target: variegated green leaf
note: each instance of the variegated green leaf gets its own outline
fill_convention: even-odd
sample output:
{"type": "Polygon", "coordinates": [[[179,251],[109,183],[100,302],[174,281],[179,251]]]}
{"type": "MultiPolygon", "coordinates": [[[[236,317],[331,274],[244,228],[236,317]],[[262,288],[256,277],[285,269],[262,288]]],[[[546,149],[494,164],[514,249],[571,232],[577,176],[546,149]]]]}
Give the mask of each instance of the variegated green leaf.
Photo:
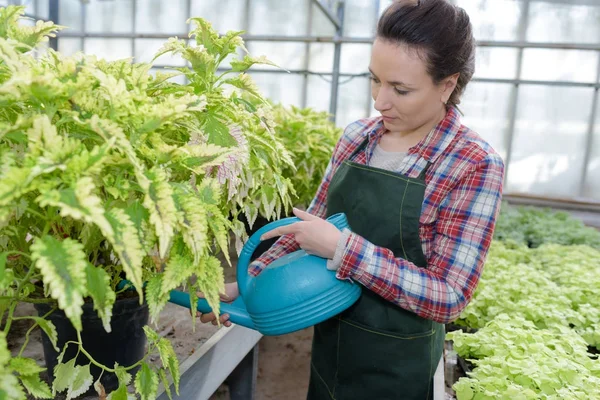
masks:
{"type": "Polygon", "coordinates": [[[229,265],[231,265],[229,254],[228,246],[229,240],[229,232],[230,224],[228,220],[221,213],[221,211],[216,208],[213,208],[213,213],[211,213],[208,219],[210,229],[216,240],[221,250],[229,265]]]}
{"type": "Polygon", "coordinates": [[[120,366],[117,364],[115,364],[115,374],[117,377],[120,385],[121,385],[125,386],[130,384],[132,378],[131,374],[128,373],[124,367],[120,366]]]}
{"type": "Polygon", "coordinates": [[[58,337],[57,331],[55,325],[50,321],[43,318],[37,317],[31,317],[39,326],[46,335],[49,340],[54,348],[58,353],[59,349],[57,345],[58,337]]]}
{"type": "Polygon", "coordinates": [[[158,372],[162,384],[169,399],[171,400],[173,399],[169,382],[166,375],[165,369],[161,368],[158,372]]]}
{"type": "Polygon", "coordinates": [[[173,191],[167,180],[167,176],[165,172],[159,168],[154,168],[146,174],[151,183],[143,204],[150,213],[150,222],[154,225],[158,239],[160,256],[165,258],[169,250],[174,233],[174,229],[177,222],[177,212],[173,196],[173,191]]]}
{"type": "Polygon", "coordinates": [[[140,303],[143,299],[142,282],[142,265],[144,254],[140,240],[138,230],[126,212],[117,208],[113,208],[105,215],[115,234],[111,243],[115,252],[118,256],[127,279],[131,281],[135,287],[140,297],[140,303]]]}
{"type": "Polygon", "coordinates": [[[63,364],[59,358],[59,362],[54,369],[54,379],[52,387],[52,391],[53,395],[54,395],[67,389],[71,386],[76,374],[75,358],[74,358],[63,364]]]}
{"type": "Polygon", "coordinates": [[[67,400],[73,399],[88,391],[87,390],[91,387],[93,382],[93,378],[90,372],[90,364],[82,366],[76,366],[74,370],[74,376],[69,386],[67,394],[67,400]]]}
{"type": "Polygon", "coordinates": [[[158,342],[157,346],[162,363],[165,368],[168,368],[171,375],[173,379],[174,386],[177,394],[179,394],[179,384],[180,380],[179,363],[175,352],[170,341],[162,337],[158,342]]]}
{"type": "Polygon", "coordinates": [[[26,400],[26,395],[16,376],[12,374],[9,370],[4,369],[0,371],[0,399],[13,400],[26,400]]]}
{"type": "Polygon", "coordinates": [[[117,296],[110,286],[111,281],[110,277],[105,270],[88,264],[86,269],[87,285],[88,293],[92,298],[94,303],[94,307],[102,321],[104,329],[108,332],[111,332],[111,327],[110,323],[112,315],[112,309],[117,296]]]}
{"type": "Polygon", "coordinates": [[[155,399],[158,387],[158,377],[155,371],[154,372],[147,363],[143,362],[141,367],[136,376],[135,381],[135,386],[136,390],[140,395],[142,400],[153,400],[155,399]]]}
{"type": "Polygon", "coordinates": [[[34,397],[38,399],[52,399],[53,397],[51,390],[47,383],[41,380],[39,374],[34,374],[32,375],[20,376],[19,378],[21,382],[28,392],[34,397]]]}
{"type": "Polygon", "coordinates": [[[197,285],[200,291],[202,291],[212,310],[218,315],[220,311],[220,293],[224,291],[224,280],[223,269],[220,262],[217,258],[211,256],[201,260],[198,270],[196,274],[197,278],[197,285]]]}
{"type": "Polygon", "coordinates": [[[176,195],[177,203],[180,209],[181,218],[179,223],[180,227],[179,229],[187,246],[194,257],[193,262],[197,264],[202,256],[206,254],[209,249],[208,232],[208,219],[207,212],[204,205],[196,193],[191,191],[186,193],[182,190],[178,190],[176,195]]]}
{"type": "Polygon", "coordinates": [[[69,318],[77,330],[81,330],[81,319],[83,299],[87,293],[86,284],[86,270],[88,263],[87,258],[80,243],[68,238],[61,242],[50,236],[45,237],[36,239],[31,247],[33,264],[41,271],[44,284],[49,291],[50,296],[58,301],[59,306],[69,318]]]}
{"type": "Polygon", "coordinates": [[[128,400],[129,398],[127,390],[127,386],[123,385],[120,385],[117,390],[116,390],[109,394],[110,395],[106,398],[109,400],[128,400]]]}
{"type": "Polygon", "coordinates": [[[39,367],[36,361],[30,358],[17,357],[13,357],[10,361],[10,367],[16,372],[21,375],[36,375],[46,370],[46,368],[39,367]]]}
{"type": "Polygon", "coordinates": [[[193,259],[192,259],[184,254],[172,254],[167,262],[166,268],[163,272],[162,282],[161,297],[169,294],[170,291],[176,288],[187,280],[189,277],[193,275],[196,269],[193,259]]]}
{"type": "Polygon", "coordinates": [[[105,215],[105,211],[102,205],[102,201],[98,196],[93,193],[95,188],[93,181],[90,177],[83,177],[76,182],[75,187],[56,190],[51,190],[41,194],[36,200],[41,207],[52,206],[59,208],[62,216],[65,217],[69,216],[75,219],[95,224],[102,232],[105,237],[110,240],[114,237],[114,232],[105,215]]]}
{"type": "Polygon", "coordinates": [[[148,304],[151,321],[154,323],[157,319],[160,312],[165,306],[169,299],[169,293],[164,294],[162,291],[162,275],[156,275],[150,279],[145,287],[146,291],[146,300],[148,304]]]}

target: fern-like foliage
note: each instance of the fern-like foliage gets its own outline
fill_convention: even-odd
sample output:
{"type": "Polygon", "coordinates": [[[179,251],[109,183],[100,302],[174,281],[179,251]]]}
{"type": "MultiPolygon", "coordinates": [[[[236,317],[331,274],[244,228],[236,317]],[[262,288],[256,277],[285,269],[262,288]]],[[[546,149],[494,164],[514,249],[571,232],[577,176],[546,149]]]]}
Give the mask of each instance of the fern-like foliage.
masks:
{"type": "MultiPolygon", "coordinates": [[[[281,139],[275,133],[271,108],[246,72],[254,64],[273,64],[265,58],[246,56],[231,62],[231,70],[221,74],[219,69],[224,60],[244,47],[239,31],[220,36],[204,19],[192,18],[194,45],[175,38],[167,41],[158,54],[172,53],[188,61],[190,66],[151,75],[152,64],[122,60],[109,62],[90,55],[79,54],[67,57],[49,48],[43,55],[35,52],[36,45],[54,35],[60,27],[45,21],[28,27],[19,22],[25,7],[0,7],[0,298],[0,318],[9,318],[11,308],[19,301],[51,301],[64,311],[77,331],[81,331],[82,306],[87,297],[109,332],[113,305],[117,298],[117,284],[126,277],[156,320],[169,298],[169,291],[186,285],[191,294],[201,289],[214,310],[218,312],[219,294],[223,287],[223,267],[216,255],[221,252],[229,263],[229,234],[237,234],[237,248],[246,237],[237,218],[240,213],[273,217],[291,206],[292,187],[282,171],[294,165],[281,139]],[[185,75],[189,84],[178,84],[169,79],[176,74],[185,75]],[[255,103],[245,100],[250,95],[255,103]]],[[[178,384],[178,363],[163,339],[155,341],[166,368],[158,371],[140,361],[141,372],[123,381],[113,397],[126,396],[125,382],[132,380],[141,398],[154,398],[159,380],[169,372],[178,384]]],[[[23,398],[25,390],[37,397],[49,394],[32,371],[15,361],[8,374],[0,373],[0,389],[9,399],[23,398]],[[7,391],[8,383],[18,386],[7,391]]],[[[56,370],[52,395],[67,390],[67,397],[74,397],[91,387],[90,368],[62,360],[56,370]]],[[[45,319],[33,319],[56,345],[56,330],[45,319]]]]}

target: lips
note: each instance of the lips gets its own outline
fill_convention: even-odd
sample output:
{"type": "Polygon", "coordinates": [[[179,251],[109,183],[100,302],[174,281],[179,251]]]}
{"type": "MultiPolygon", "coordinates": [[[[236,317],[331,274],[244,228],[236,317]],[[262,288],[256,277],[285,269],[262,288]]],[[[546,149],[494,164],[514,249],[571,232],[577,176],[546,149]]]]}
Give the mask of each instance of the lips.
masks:
{"type": "Polygon", "coordinates": [[[396,118],[397,117],[393,117],[382,115],[383,120],[387,122],[391,122],[395,120],[396,118]]]}

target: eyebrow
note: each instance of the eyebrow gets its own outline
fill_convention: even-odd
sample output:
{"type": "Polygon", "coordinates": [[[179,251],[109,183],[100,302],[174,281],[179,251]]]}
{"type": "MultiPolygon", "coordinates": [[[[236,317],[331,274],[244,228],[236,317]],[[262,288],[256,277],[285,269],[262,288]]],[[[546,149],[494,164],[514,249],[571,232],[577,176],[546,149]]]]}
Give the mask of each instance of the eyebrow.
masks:
{"type": "MultiPolygon", "coordinates": [[[[392,81],[388,83],[392,85],[393,86],[403,86],[409,88],[415,88],[412,86],[407,84],[400,81],[392,81]]],[[[368,69],[371,74],[376,77],[378,76],[372,71],[370,67],[368,69]]]]}

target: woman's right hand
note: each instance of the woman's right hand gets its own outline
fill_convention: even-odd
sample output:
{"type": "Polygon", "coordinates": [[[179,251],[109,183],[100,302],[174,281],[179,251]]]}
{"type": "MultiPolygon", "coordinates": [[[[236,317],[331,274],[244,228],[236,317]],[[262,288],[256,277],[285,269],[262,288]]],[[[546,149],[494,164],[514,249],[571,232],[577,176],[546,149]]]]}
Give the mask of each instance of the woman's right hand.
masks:
{"type": "MultiPolygon", "coordinates": [[[[230,303],[234,301],[239,295],[238,285],[237,282],[234,282],[225,284],[225,293],[220,294],[220,300],[223,302],[230,303]]],[[[198,310],[196,314],[202,323],[207,323],[209,322],[216,326],[218,321],[214,312],[206,313],[200,313],[198,310]]],[[[219,319],[220,323],[227,327],[231,327],[231,323],[229,320],[230,315],[225,313],[220,315],[219,319]]],[[[198,298],[204,298],[204,294],[201,292],[197,292],[198,298]]]]}

